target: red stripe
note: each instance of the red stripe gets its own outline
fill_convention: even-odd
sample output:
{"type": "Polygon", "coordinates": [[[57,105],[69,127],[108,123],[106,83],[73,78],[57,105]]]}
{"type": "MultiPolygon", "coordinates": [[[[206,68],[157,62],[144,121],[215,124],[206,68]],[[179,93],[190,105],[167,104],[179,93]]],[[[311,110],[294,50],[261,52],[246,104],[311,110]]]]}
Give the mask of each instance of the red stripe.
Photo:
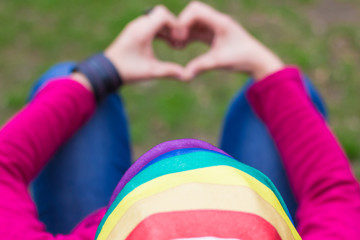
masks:
{"type": "Polygon", "coordinates": [[[268,222],[262,218],[256,215],[248,213],[231,211],[209,210],[198,210],[194,211],[183,211],[160,213],[152,215],[142,221],[129,235],[126,239],[129,240],[155,240],[179,238],[201,237],[210,236],[222,238],[238,238],[244,240],[279,240],[281,239],[275,228],[268,222]]]}

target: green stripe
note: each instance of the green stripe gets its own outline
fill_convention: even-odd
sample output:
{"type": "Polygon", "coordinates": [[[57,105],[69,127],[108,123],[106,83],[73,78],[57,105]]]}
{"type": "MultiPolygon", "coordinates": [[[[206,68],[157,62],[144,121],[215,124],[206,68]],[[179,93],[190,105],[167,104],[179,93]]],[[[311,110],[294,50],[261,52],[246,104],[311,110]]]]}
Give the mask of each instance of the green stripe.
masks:
{"type": "Polygon", "coordinates": [[[207,151],[199,151],[175,156],[163,159],[149,166],[140,172],[128,182],[118,195],[106,213],[99,226],[97,231],[96,238],[100,232],[106,220],[112,212],[125,196],[139,186],[158,177],[169,174],[214,166],[228,166],[236,168],[254,177],[274,192],[280,203],[290,219],[291,217],[286,206],[284,201],[276,188],[269,178],[259,171],[240,162],[234,159],[221,154],[207,151]]]}

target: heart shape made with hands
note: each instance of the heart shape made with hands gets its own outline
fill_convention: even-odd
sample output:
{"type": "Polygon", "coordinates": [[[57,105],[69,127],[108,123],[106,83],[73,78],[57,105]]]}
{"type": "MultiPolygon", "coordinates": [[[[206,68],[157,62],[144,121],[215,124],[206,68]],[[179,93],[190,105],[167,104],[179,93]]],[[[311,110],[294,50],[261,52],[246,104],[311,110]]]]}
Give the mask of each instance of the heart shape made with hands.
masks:
{"type": "MultiPolygon", "coordinates": [[[[209,52],[215,37],[215,33],[213,29],[212,29],[204,23],[200,22],[195,22],[186,29],[172,29],[168,26],[163,27],[156,35],[156,39],[162,40],[168,44],[171,48],[178,50],[183,50],[189,45],[194,42],[200,42],[205,44],[210,47],[209,52]]],[[[192,66],[202,59],[206,56],[208,52],[200,55],[194,58],[189,62],[184,70],[190,70],[192,66]]],[[[194,76],[187,76],[187,78],[191,78],[194,76]]]]}
{"type": "Polygon", "coordinates": [[[191,43],[197,41],[202,42],[211,47],[207,52],[189,61],[187,65],[183,67],[173,62],[166,62],[158,61],[153,53],[153,49],[145,49],[150,52],[149,56],[156,61],[158,69],[161,69],[163,74],[159,74],[154,66],[152,73],[155,77],[169,76],[185,80],[190,80],[201,72],[212,69],[230,67],[226,58],[230,51],[228,49],[232,47],[223,40],[229,41],[235,35],[231,32],[237,32],[234,22],[230,17],[220,12],[201,2],[191,2],[177,17],[164,6],[157,6],[151,12],[146,14],[143,20],[147,21],[148,25],[146,32],[151,32],[151,41],[146,41],[148,48],[152,43],[153,39],[161,39],[168,43],[170,47],[177,49],[182,49],[191,43]]]}
{"type": "Polygon", "coordinates": [[[283,68],[283,63],[279,58],[247,32],[243,27],[226,15],[217,11],[204,3],[196,2],[191,2],[177,17],[163,6],[156,7],[152,12],[133,21],[125,28],[119,38],[105,50],[105,54],[114,64],[127,82],[134,82],[149,79],[167,77],[173,77],[182,80],[190,80],[203,71],[215,69],[221,69],[234,70],[249,73],[256,79],[260,79],[270,73],[283,68]],[[202,42],[210,46],[210,49],[205,53],[193,59],[184,67],[174,62],[166,62],[158,60],[154,53],[152,44],[155,38],[160,38],[176,49],[182,49],[190,43],[196,41],[202,42]]]}
{"type": "Polygon", "coordinates": [[[119,36],[105,51],[105,55],[112,61],[123,77],[128,82],[134,82],[149,79],[167,77],[173,77],[182,80],[189,80],[196,76],[200,72],[221,67],[222,62],[214,58],[214,56],[219,57],[224,51],[222,46],[230,47],[221,40],[224,32],[232,32],[233,28],[226,26],[230,22],[226,15],[216,11],[206,4],[198,2],[192,2],[182,11],[178,17],[173,14],[164,6],[157,6],[149,13],[136,19],[129,23],[119,36]],[[153,42],[156,38],[161,39],[168,43],[171,47],[178,49],[182,49],[190,43],[196,41],[200,41],[210,46],[210,48],[208,52],[190,61],[185,67],[173,62],[164,62],[156,58],[153,49],[153,42]],[[227,21],[222,21],[226,18],[227,21]]]}

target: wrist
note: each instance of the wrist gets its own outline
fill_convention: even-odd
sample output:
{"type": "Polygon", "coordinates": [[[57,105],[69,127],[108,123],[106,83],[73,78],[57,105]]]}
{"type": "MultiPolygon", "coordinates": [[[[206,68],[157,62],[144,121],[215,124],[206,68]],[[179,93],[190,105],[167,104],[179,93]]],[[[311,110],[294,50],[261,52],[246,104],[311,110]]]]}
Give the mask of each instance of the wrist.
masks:
{"type": "Polygon", "coordinates": [[[275,54],[271,53],[269,54],[271,55],[263,55],[262,57],[262,61],[258,63],[254,66],[253,70],[251,73],[255,81],[260,81],[270,75],[274,73],[279,71],[285,67],[285,65],[280,58],[278,58],[275,54]]]}
{"type": "Polygon", "coordinates": [[[122,84],[122,79],[113,63],[102,53],[96,54],[85,60],[76,65],[73,73],[78,73],[83,75],[75,75],[78,81],[84,82],[86,78],[86,82],[90,84],[91,88],[93,91],[97,101],[99,101],[105,97],[110,93],[115,92],[122,84]]]}
{"type": "Polygon", "coordinates": [[[88,90],[92,92],[93,92],[92,86],[91,85],[87,77],[83,74],[79,72],[75,72],[71,74],[71,79],[79,83],[88,90]]]}
{"type": "Polygon", "coordinates": [[[126,85],[129,81],[130,77],[125,66],[123,65],[127,64],[127,62],[123,62],[121,58],[121,56],[124,54],[121,54],[115,50],[112,46],[111,46],[107,48],[103,53],[106,58],[108,58],[115,68],[119,75],[121,74],[122,83],[126,85]]]}

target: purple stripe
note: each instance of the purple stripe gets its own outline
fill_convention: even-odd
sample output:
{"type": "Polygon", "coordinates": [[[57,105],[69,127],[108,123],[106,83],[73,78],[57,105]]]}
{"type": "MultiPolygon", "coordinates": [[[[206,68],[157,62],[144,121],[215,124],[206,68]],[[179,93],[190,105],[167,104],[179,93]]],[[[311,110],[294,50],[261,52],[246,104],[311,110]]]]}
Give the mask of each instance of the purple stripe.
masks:
{"type": "Polygon", "coordinates": [[[218,152],[226,155],[231,157],[231,156],[218,148],[206,142],[200,140],[194,139],[181,139],[175,140],[165,142],[158,145],[154,147],[139,158],[125,173],[116,187],[112,195],[108,207],[114,201],[116,197],[126,184],[144,167],[152,160],[157,157],[168,152],[175,150],[187,148],[201,148],[218,152]]]}

